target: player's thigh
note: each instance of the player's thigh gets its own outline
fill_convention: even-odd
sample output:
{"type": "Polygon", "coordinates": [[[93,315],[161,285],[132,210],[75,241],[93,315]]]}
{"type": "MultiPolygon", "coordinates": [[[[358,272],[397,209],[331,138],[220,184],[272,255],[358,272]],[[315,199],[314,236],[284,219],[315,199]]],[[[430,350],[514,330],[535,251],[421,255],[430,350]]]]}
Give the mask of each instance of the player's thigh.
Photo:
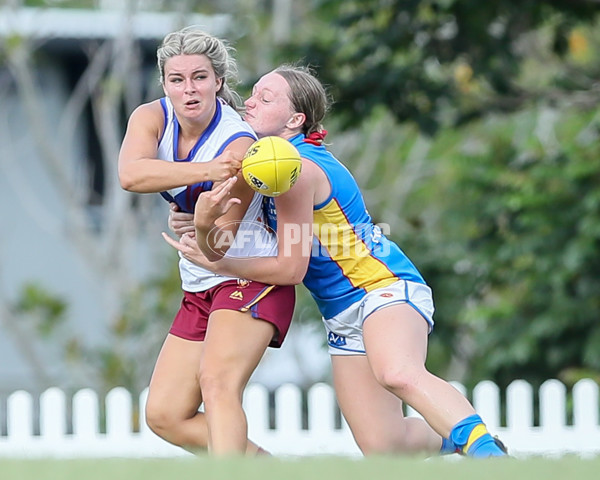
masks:
{"type": "Polygon", "coordinates": [[[188,418],[195,415],[202,401],[198,378],[198,374],[203,348],[203,342],[186,340],[168,333],[156,362],[150,383],[147,405],[147,410],[153,412],[169,411],[170,416],[188,418]]]}
{"type": "Polygon", "coordinates": [[[396,432],[400,433],[403,427],[404,416],[401,400],[379,384],[374,376],[366,355],[339,355],[341,356],[331,356],[334,386],[339,406],[360,445],[360,438],[374,434],[384,437],[389,434],[395,436],[396,432]]]}
{"type": "Polygon", "coordinates": [[[267,347],[275,334],[275,327],[271,323],[252,317],[250,312],[242,312],[224,309],[220,309],[212,312],[209,319],[200,371],[201,381],[205,380],[225,382],[239,389],[243,388],[260,361],[267,347]]]}
{"type": "Polygon", "coordinates": [[[406,371],[420,370],[424,367],[427,351],[428,332],[429,326],[427,322],[418,311],[408,304],[402,303],[383,308],[374,312],[365,319],[363,326],[363,335],[366,352],[373,371],[379,376],[382,372],[390,372],[391,370],[406,371]]]}

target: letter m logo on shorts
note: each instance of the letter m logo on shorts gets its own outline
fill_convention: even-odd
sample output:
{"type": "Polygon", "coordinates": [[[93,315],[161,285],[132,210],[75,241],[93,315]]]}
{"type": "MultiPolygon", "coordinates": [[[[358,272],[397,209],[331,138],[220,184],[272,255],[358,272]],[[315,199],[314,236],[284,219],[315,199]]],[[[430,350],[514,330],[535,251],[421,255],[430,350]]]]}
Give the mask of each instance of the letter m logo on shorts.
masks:
{"type": "Polygon", "coordinates": [[[346,345],[346,338],[343,336],[332,333],[334,332],[329,332],[328,337],[328,343],[333,346],[337,346],[338,347],[346,345]]]}

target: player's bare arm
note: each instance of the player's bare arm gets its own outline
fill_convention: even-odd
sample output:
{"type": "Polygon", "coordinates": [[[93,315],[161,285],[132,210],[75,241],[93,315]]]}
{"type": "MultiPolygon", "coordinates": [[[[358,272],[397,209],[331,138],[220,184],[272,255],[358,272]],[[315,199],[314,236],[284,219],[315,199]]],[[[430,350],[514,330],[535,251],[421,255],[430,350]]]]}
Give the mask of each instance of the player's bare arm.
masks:
{"type": "MultiPolygon", "coordinates": [[[[204,192],[199,196],[195,208],[194,221],[198,245],[202,252],[211,260],[216,260],[225,255],[230,246],[230,242],[218,242],[224,234],[231,238],[235,237],[240,224],[253,197],[254,193],[246,183],[240,178],[241,172],[239,175],[214,186],[212,192],[204,192]]],[[[226,150],[242,158],[253,141],[248,138],[241,138],[234,141],[226,150]]]]}
{"type": "Polygon", "coordinates": [[[270,284],[286,285],[301,283],[307,269],[312,245],[313,206],[315,197],[319,195],[321,170],[311,162],[304,160],[302,172],[295,186],[290,190],[275,199],[277,218],[278,256],[258,258],[224,258],[215,262],[209,260],[202,252],[194,238],[184,234],[179,243],[163,233],[166,242],[178,250],[189,260],[219,274],[236,276],[270,284]]]}
{"type": "Polygon", "coordinates": [[[216,220],[228,212],[230,208],[241,203],[239,198],[231,196],[231,191],[234,185],[237,181],[239,177],[231,177],[231,178],[217,185],[210,191],[204,192],[199,196],[195,206],[195,211],[193,220],[194,228],[194,234],[197,240],[197,245],[208,260],[215,261],[223,257],[228,249],[225,246],[229,242],[219,242],[220,237],[227,234],[228,230],[217,227],[216,220]],[[223,246],[217,247],[219,244],[223,246]]]}
{"type": "MultiPolygon", "coordinates": [[[[124,190],[140,193],[154,193],[185,185],[190,185],[205,181],[221,181],[237,173],[241,166],[241,162],[244,152],[227,151],[210,162],[199,163],[193,162],[166,162],[157,158],[158,143],[164,126],[164,114],[159,100],[140,106],[131,114],[119,154],[118,165],[119,177],[121,186],[124,190]]],[[[247,145],[251,144],[253,139],[247,138],[247,145]]]]}

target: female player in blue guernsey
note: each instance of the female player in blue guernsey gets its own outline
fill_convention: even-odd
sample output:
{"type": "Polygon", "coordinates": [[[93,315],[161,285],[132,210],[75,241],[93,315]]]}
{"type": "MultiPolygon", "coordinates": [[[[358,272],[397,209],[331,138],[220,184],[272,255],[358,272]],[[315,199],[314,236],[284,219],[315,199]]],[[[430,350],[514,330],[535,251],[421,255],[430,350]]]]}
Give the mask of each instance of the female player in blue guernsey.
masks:
{"type": "Polygon", "coordinates": [[[370,218],[358,186],[351,174],[326,148],[322,141],[325,133],[320,124],[328,108],[327,94],[319,81],[305,68],[282,66],[263,76],[254,87],[251,97],[246,102],[246,120],[260,137],[274,135],[286,138],[297,147],[303,159],[302,173],[293,189],[274,200],[268,198],[270,220],[277,222],[278,256],[258,259],[221,259],[213,263],[216,254],[206,246],[206,231],[215,239],[220,231],[214,222],[238,201],[229,194],[238,179],[234,178],[199,196],[194,215],[195,235],[184,235],[179,243],[164,237],[186,257],[214,271],[269,283],[288,284],[304,283],[318,304],[325,325],[332,362],[334,385],[340,407],[360,448],[365,454],[420,451],[449,453],[455,452],[474,457],[505,456],[506,452],[501,443],[492,437],[468,400],[452,386],[426,369],[427,338],[432,329],[434,308],[431,290],[415,266],[398,246],[386,238],[370,218]],[[405,418],[402,413],[402,401],[412,406],[425,419],[405,418]]]}

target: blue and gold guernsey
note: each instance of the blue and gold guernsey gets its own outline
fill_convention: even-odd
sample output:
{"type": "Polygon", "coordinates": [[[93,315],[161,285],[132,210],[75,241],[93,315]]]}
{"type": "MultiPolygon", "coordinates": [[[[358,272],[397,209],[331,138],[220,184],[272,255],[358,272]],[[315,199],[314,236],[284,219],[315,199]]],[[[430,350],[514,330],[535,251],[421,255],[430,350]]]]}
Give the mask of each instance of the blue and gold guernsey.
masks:
{"type": "MultiPolygon", "coordinates": [[[[314,206],[313,247],[307,273],[303,281],[315,300],[324,319],[332,318],[359,300],[367,293],[376,289],[386,287],[402,279],[418,283],[425,284],[423,277],[403,251],[383,234],[380,227],[373,224],[358,186],[352,174],[325,147],[304,141],[305,136],[301,134],[290,139],[291,143],[298,149],[302,157],[310,160],[317,164],[329,178],[332,189],[330,197],[322,203],[314,206]]],[[[271,207],[271,220],[273,212],[271,207]]]]}

